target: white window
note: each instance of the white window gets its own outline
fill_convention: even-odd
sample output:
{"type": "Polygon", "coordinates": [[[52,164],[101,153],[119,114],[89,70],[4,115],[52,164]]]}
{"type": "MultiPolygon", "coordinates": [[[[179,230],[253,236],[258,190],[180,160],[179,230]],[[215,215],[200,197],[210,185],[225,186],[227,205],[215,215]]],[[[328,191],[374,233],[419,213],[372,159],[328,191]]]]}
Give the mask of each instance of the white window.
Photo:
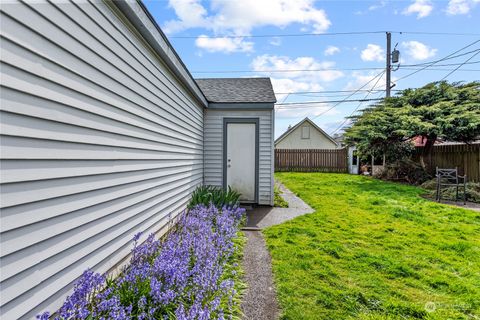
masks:
{"type": "Polygon", "coordinates": [[[301,131],[301,138],[304,139],[310,139],[310,127],[308,126],[302,126],[301,131]]]}

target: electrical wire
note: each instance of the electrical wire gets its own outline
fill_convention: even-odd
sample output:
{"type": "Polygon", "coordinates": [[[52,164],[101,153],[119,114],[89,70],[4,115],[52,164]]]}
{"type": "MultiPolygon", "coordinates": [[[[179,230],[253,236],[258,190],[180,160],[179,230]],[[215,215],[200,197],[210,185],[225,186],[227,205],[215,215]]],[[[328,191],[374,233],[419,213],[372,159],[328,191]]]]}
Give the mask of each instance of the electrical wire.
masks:
{"type": "MultiPolygon", "coordinates": [[[[361,92],[366,92],[370,91],[370,90],[366,89],[364,90],[360,90],[356,89],[358,90],[335,90],[315,91],[306,91],[286,92],[276,92],[276,94],[297,94],[316,93],[342,93],[347,92],[345,93],[352,92],[356,92],[354,93],[361,92]]],[[[380,91],[384,92],[386,90],[382,89],[374,89],[376,90],[372,90],[373,91],[380,91]]],[[[400,89],[391,89],[391,91],[403,91],[400,89]]]]}
{"type": "Polygon", "coordinates": [[[385,30],[381,31],[363,31],[341,32],[315,33],[307,33],[285,34],[267,34],[245,35],[211,35],[209,36],[205,35],[183,36],[170,36],[169,39],[196,39],[200,37],[211,38],[261,38],[284,37],[294,37],[317,36],[332,36],[355,35],[384,34],[388,32],[396,34],[405,34],[428,35],[457,36],[480,36],[480,33],[462,33],[440,32],[427,32],[405,31],[390,31],[385,30]]]}
{"type": "Polygon", "coordinates": [[[415,74],[437,63],[445,60],[451,57],[467,48],[472,46],[479,42],[480,42],[480,39],[479,39],[463,47],[448,55],[441,59],[435,61],[415,71],[408,74],[397,79],[396,78],[396,82],[397,82],[415,74]]]}
{"type": "MultiPolygon", "coordinates": [[[[480,54],[480,51],[476,53],[469,58],[463,63],[453,70],[443,77],[440,81],[446,80],[445,79],[456,71],[460,68],[467,63],[477,55],[480,54]]],[[[464,71],[463,69],[462,71],[464,71]]]]}
{"type": "Polygon", "coordinates": [[[408,34],[427,35],[437,35],[456,36],[480,36],[480,33],[465,33],[445,32],[425,32],[407,31],[390,31],[391,33],[402,34],[408,34]]]}
{"type": "MultiPolygon", "coordinates": [[[[435,60],[433,61],[429,61],[422,63],[406,65],[403,66],[407,66],[412,67],[415,66],[423,66],[427,64],[432,64],[430,63],[444,61],[454,59],[458,57],[464,56],[475,52],[480,51],[480,49],[476,49],[460,54],[451,56],[447,58],[435,60]]],[[[446,66],[451,64],[443,64],[441,65],[436,65],[439,66],[446,66]]],[[[457,64],[453,64],[451,65],[455,65],[457,64]]]]}
{"type": "MultiPolygon", "coordinates": [[[[346,116],[345,119],[340,125],[340,126],[335,129],[331,134],[332,135],[334,134],[342,128],[353,114],[362,106],[363,102],[363,101],[358,104],[358,105],[350,114],[347,118],[346,116]]],[[[381,78],[381,76],[380,76],[372,87],[366,94],[364,98],[364,99],[368,98],[372,91],[377,85],[381,78]]]]}
{"type": "MultiPolygon", "coordinates": [[[[351,102],[347,100],[360,90],[367,86],[368,86],[368,84],[374,81],[379,77],[381,78],[382,76],[385,72],[385,70],[384,70],[368,81],[350,95],[344,99],[338,101],[332,106],[326,110],[320,113],[311,119],[313,120],[333,109],[339,105],[340,104],[346,102],[351,102]]],[[[331,102],[321,101],[315,102],[316,101],[308,103],[299,102],[295,104],[310,104],[309,108],[311,108],[312,103],[313,104],[322,103],[333,103],[331,102]]],[[[298,107],[294,109],[301,108],[302,107],[298,107]]],[[[356,101],[361,101],[357,99],[356,99],[356,101]]],[[[286,108],[284,107],[283,107],[284,110],[286,108]]],[[[278,108],[282,109],[282,107],[278,108]]],[[[289,104],[292,105],[292,103],[289,104]]],[[[372,99],[367,99],[370,100],[372,99]]]]}
{"type": "Polygon", "coordinates": [[[204,35],[188,36],[174,36],[168,37],[174,39],[195,39],[200,37],[211,38],[259,38],[282,37],[293,37],[316,36],[326,36],[349,35],[356,35],[379,34],[383,34],[387,31],[355,31],[353,32],[342,32],[320,33],[308,33],[286,34],[267,34],[245,35],[214,35],[208,36],[204,35]]]}
{"type": "MultiPolygon", "coordinates": [[[[203,71],[191,71],[191,73],[196,74],[219,74],[242,73],[278,73],[301,72],[314,72],[337,71],[355,71],[378,70],[382,70],[386,67],[363,67],[361,68],[334,68],[312,69],[292,69],[258,70],[225,70],[203,71]]],[[[401,69],[408,70],[418,70],[421,68],[412,68],[416,66],[421,66],[425,64],[420,65],[403,65],[401,69]]],[[[436,65],[439,66],[456,66],[462,63],[451,63],[453,64],[448,64],[436,65]]],[[[476,64],[480,63],[480,61],[474,61],[467,64],[476,64]]],[[[445,71],[445,69],[437,69],[428,69],[433,70],[445,71]]],[[[471,71],[477,71],[476,69],[471,71]]],[[[480,52],[480,48],[478,51],[480,52]]]]}
{"type": "MultiPolygon", "coordinates": [[[[333,100],[313,101],[300,102],[278,103],[274,105],[276,105],[278,109],[282,109],[286,108],[283,106],[302,105],[306,105],[323,104],[327,103],[348,102],[365,102],[369,101],[382,100],[380,99],[344,99],[340,100],[333,100]]],[[[298,108],[293,108],[296,109],[298,108]]]]}

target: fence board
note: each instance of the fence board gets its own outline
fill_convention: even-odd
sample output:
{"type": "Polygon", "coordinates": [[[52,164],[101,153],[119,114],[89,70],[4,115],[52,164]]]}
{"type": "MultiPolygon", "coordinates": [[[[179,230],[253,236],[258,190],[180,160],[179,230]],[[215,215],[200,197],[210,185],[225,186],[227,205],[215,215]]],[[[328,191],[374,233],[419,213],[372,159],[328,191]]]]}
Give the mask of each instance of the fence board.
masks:
{"type": "Polygon", "coordinates": [[[348,172],[347,157],[347,149],[275,149],[275,171],[287,171],[310,172],[342,172],[340,173],[348,172]]]}
{"type": "MultiPolygon", "coordinates": [[[[445,168],[459,168],[460,174],[466,174],[469,181],[480,181],[480,144],[460,144],[458,145],[438,145],[434,146],[430,156],[425,159],[425,163],[428,171],[434,175],[436,167],[445,168]]],[[[414,161],[419,161],[419,157],[422,152],[423,147],[416,147],[413,157],[414,161]]]]}

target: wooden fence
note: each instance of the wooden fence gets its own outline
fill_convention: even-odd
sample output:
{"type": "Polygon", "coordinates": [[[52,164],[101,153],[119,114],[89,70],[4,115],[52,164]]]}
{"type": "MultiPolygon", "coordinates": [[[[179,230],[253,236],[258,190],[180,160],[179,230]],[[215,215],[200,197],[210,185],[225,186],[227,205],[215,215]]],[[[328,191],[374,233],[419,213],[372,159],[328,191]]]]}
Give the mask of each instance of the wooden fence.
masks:
{"type": "Polygon", "coordinates": [[[275,149],[275,171],[289,171],[312,172],[348,172],[347,149],[275,149]]]}
{"type": "MultiPolygon", "coordinates": [[[[472,144],[470,145],[463,144],[459,145],[440,145],[434,146],[430,156],[428,156],[424,159],[427,167],[431,174],[434,174],[437,166],[441,168],[453,168],[458,167],[461,174],[467,174],[467,181],[480,181],[480,144],[472,144]]],[[[418,162],[423,147],[416,147],[413,159],[418,162]]]]}

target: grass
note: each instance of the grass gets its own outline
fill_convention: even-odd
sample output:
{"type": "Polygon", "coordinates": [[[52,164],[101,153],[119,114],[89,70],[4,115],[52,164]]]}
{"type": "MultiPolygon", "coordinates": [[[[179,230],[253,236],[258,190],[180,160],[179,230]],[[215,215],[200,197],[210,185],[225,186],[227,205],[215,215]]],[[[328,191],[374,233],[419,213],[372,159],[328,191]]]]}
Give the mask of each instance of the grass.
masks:
{"type": "Polygon", "coordinates": [[[277,207],[288,208],[289,205],[287,201],[282,198],[281,193],[282,193],[278,186],[275,185],[274,188],[274,207],[277,207]]]}
{"type": "Polygon", "coordinates": [[[280,173],[275,177],[315,209],[314,213],[302,216],[283,224],[269,228],[264,231],[272,257],[273,269],[280,302],[283,312],[281,319],[480,319],[480,213],[430,202],[420,197],[423,191],[419,188],[376,180],[366,177],[341,174],[299,173],[280,173]]]}

